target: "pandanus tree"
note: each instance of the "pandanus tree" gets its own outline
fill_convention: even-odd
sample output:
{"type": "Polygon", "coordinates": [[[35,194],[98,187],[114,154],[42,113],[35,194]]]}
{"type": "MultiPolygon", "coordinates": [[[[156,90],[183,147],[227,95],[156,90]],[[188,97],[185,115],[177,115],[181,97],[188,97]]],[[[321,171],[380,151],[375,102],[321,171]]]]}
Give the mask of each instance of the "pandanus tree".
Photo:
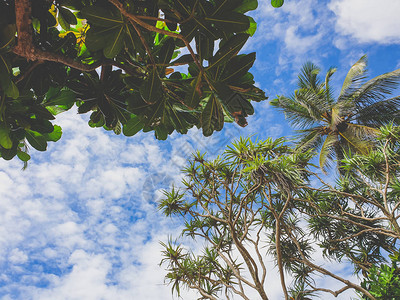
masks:
{"type": "Polygon", "coordinates": [[[400,80],[400,69],[378,76],[366,82],[366,72],[367,60],[366,56],[362,56],[350,69],[343,83],[342,88],[337,98],[334,97],[334,93],[330,85],[330,80],[336,69],[330,67],[323,81],[319,76],[320,69],[314,64],[309,62],[304,65],[298,78],[298,90],[290,97],[280,96],[271,101],[272,105],[282,110],[289,121],[296,129],[298,141],[297,149],[301,151],[312,148],[320,150],[319,160],[320,166],[324,171],[335,157],[339,163],[346,153],[367,153],[373,144],[373,138],[379,127],[388,123],[392,122],[396,125],[400,125],[400,96],[389,97],[398,87],[400,80]]]}

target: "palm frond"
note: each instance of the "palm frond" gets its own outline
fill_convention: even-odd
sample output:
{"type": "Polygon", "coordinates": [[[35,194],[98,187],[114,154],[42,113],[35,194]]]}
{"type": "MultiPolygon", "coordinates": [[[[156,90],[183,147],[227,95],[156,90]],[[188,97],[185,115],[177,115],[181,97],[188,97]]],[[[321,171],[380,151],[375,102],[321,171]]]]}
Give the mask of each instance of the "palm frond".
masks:
{"type": "Polygon", "coordinates": [[[359,124],[347,123],[347,126],[346,131],[348,131],[352,133],[355,137],[361,140],[371,140],[376,138],[378,133],[380,132],[379,130],[373,127],[368,126],[359,124]]]}
{"type": "Polygon", "coordinates": [[[367,126],[377,128],[391,122],[395,125],[400,125],[400,95],[392,98],[377,102],[358,110],[356,114],[350,119],[355,121],[359,124],[363,124],[367,126]]]}
{"type": "Polygon", "coordinates": [[[318,150],[322,144],[325,126],[319,126],[317,127],[316,127],[304,130],[298,130],[297,133],[298,133],[296,137],[297,145],[296,150],[299,151],[306,151],[310,149],[318,150]]]}
{"type": "Polygon", "coordinates": [[[327,102],[325,96],[325,91],[321,90],[317,92],[311,89],[303,89],[295,91],[295,101],[307,109],[311,117],[316,120],[321,121],[323,120],[328,121],[326,117],[327,113],[331,110],[332,103],[327,102]]]}
{"type": "Polygon", "coordinates": [[[326,101],[330,103],[334,103],[333,94],[330,87],[330,80],[331,76],[338,70],[336,68],[330,67],[326,74],[325,81],[325,89],[326,101]]]}
{"type": "Polygon", "coordinates": [[[338,104],[336,104],[332,107],[331,114],[330,127],[332,128],[336,128],[337,125],[343,121],[343,118],[342,118],[340,109],[338,104]]]}
{"type": "Polygon", "coordinates": [[[289,98],[283,96],[279,96],[271,101],[271,105],[276,107],[284,112],[286,118],[292,126],[299,128],[305,128],[316,125],[314,124],[320,120],[314,118],[306,107],[294,99],[294,97],[289,98]]]}
{"type": "Polygon", "coordinates": [[[338,143],[338,137],[336,134],[332,133],[333,134],[328,134],[321,148],[319,159],[319,164],[321,169],[325,174],[326,172],[326,168],[329,167],[329,161],[330,161],[334,158],[336,146],[338,143]]]}
{"type": "Polygon", "coordinates": [[[338,101],[348,98],[348,94],[349,95],[353,94],[354,90],[358,87],[361,81],[365,79],[366,68],[367,64],[367,57],[368,56],[364,55],[352,66],[347,74],[342,86],[338,101]]]}
{"type": "Polygon", "coordinates": [[[354,101],[357,108],[359,109],[383,100],[389,95],[399,87],[400,81],[400,69],[380,75],[370,80],[361,86],[354,94],[354,101]]]}
{"type": "Polygon", "coordinates": [[[317,89],[320,84],[319,80],[318,75],[320,71],[319,67],[314,64],[310,62],[308,62],[303,65],[300,75],[298,77],[298,85],[300,89],[317,89]]]}
{"type": "Polygon", "coordinates": [[[351,152],[365,154],[369,152],[369,151],[372,147],[373,143],[369,139],[363,138],[359,138],[355,132],[354,128],[353,126],[349,126],[344,132],[339,132],[339,136],[340,135],[342,139],[340,142],[341,147],[348,152],[349,149],[353,151],[351,152]]]}

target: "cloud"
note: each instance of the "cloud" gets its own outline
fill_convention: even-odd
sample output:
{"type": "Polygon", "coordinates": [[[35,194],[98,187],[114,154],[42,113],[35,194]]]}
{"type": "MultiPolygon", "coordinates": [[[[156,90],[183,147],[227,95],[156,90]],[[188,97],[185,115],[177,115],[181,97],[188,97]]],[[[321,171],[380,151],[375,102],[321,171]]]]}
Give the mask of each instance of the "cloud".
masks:
{"type": "Polygon", "coordinates": [[[375,43],[386,44],[393,43],[400,44],[400,33],[398,29],[400,26],[400,19],[398,16],[400,9],[400,1],[384,0],[377,1],[375,0],[334,0],[330,2],[328,7],[336,14],[336,33],[340,35],[347,35],[361,43],[375,43]]]}

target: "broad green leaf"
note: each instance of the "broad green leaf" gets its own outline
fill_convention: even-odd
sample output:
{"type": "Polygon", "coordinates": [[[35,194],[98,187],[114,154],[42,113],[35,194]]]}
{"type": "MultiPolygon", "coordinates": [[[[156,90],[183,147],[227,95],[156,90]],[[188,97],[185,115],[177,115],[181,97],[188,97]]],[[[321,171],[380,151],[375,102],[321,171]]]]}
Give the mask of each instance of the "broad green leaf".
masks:
{"type": "Polygon", "coordinates": [[[92,51],[96,51],[100,50],[104,48],[108,45],[109,41],[114,33],[114,31],[120,28],[120,26],[115,26],[113,27],[96,29],[92,28],[89,29],[86,34],[86,40],[85,38],[87,48],[92,51]]]}
{"type": "Polygon", "coordinates": [[[158,140],[166,140],[168,136],[168,131],[166,127],[162,124],[158,125],[160,126],[155,127],[155,135],[158,140]]]}
{"type": "Polygon", "coordinates": [[[62,128],[60,126],[56,125],[54,125],[54,130],[50,133],[45,134],[43,135],[46,139],[47,141],[51,141],[56,142],[61,138],[62,134],[62,128]]]}
{"type": "Polygon", "coordinates": [[[77,19],[75,15],[68,9],[61,7],[59,9],[59,13],[61,14],[63,18],[68,24],[73,25],[77,25],[77,19]]]}
{"type": "Polygon", "coordinates": [[[213,16],[219,14],[223,13],[227,11],[235,10],[239,7],[243,5],[244,4],[240,4],[244,1],[240,0],[216,0],[215,10],[213,12],[213,16]]]}
{"type": "Polygon", "coordinates": [[[29,161],[31,157],[30,156],[28,153],[18,150],[17,153],[18,158],[22,161],[25,162],[29,161]]]}
{"type": "Polygon", "coordinates": [[[204,19],[210,22],[211,22],[217,27],[222,30],[227,34],[235,32],[240,32],[245,31],[249,28],[250,24],[249,18],[243,14],[232,11],[228,11],[230,12],[224,12],[223,14],[219,14],[211,17],[207,17],[204,19]]]}
{"type": "Polygon", "coordinates": [[[46,133],[50,133],[54,131],[54,127],[52,123],[49,121],[45,119],[30,119],[30,125],[31,123],[30,129],[34,131],[38,132],[42,134],[46,133]]]}
{"type": "Polygon", "coordinates": [[[114,30],[107,42],[107,44],[103,52],[105,57],[109,58],[113,58],[122,50],[124,43],[125,34],[124,33],[124,26],[122,26],[115,30],[114,30]]]}
{"type": "Polygon", "coordinates": [[[6,160],[11,160],[17,153],[17,148],[15,147],[10,148],[12,149],[1,149],[1,157],[6,160]]]}
{"type": "Polygon", "coordinates": [[[189,128],[191,127],[186,121],[183,117],[183,113],[176,110],[171,103],[168,102],[168,103],[166,107],[167,113],[168,111],[169,120],[177,131],[178,132],[184,134],[186,134],[189,128]]]}
{"type": "Polygon", "coordinates": [[[74,103],[76,99],[75,93],[73,91],[69,90],[61,90],[61,91],[52,97],[46,99],[45,106],[64,105],[69,105],[74,103]]]}
{"type": "Polygon", "coordinates": [[[224,122],[224,118],[222,106],[219,101],[213,93],[209,98],[209,99],[202,113],[201,118],[201,124],[203,131],[204,136],[209,136],[215,131],[220,131],[223,127],[224,122]]]}
{"type": "Polygon", "coordinates": [[[244,45],[249,37],[249,34],[240,33],[232,37],[220,48],[212,59],[210,64],[208,68],[209,69],[213,68],[225,62],[237,54],[244,45]]]}
{"type": "Polygon", "coordinates": [[[122,26],[124,22],[122,16],[119,12],[115,13],[114,11],[98,6],[93,5],[82,8],[81,13],[82,17],[87,19],[90,24],[95,25],[101,27],[110,27],[118,25],[122,26]]]}
{"type": "Polygon", "coordinates": [[[248,16],[250,24],[249,28],[243,33],[245,33],[250,34],[248,35],[253,36],[255,33],[257,29],[257,24],[256,22],[252,17],[248,16]]]}
{"type": "Polygon", "coordinates": [[[39,133],[34,131],[28,130],[26,130],[26,138],[31,146],[37,150],[40,151],[45,151],[47,148],[47,142],[45,137],[39,133]]]}
{"type": "Polygon", "coordinates": [[[245,75],[252,66],[254,63],[256,56],[255,52],[254,52],[247,55],[240,55],[235,57],[231,59],[225,68],[224,71],[223,75],[221,77],[221,81],[224,82],[228,83],[233,82],[238,79],[245,75]]]}
{"type": "Polygon", "coordinates": [[[150,104],[156,103],[158,101],[162,98],[162,84],[157,71],[154,69],[152,70],[151,70],[148,76],[144,82],[143,83],[139,90],[141,95],[144,100],[145,101],[150,104]]]}
{"type": "Polygon", "coordinates": [[[146,116],[148,116],[148,118],[145,125],[150,127],[155,126],[164,120],[164,116],[166,101],[165,99],[161,99],[161,101],[159,101],[153,105],[151,106],[152,112],[146,116]]]}
{"type": "Polygon", "coordinates": [[[243,0],[241,5],[240,5],[234,10],[240,13],[244,13],[249,11],[257,9],[258,5],[258,1],[256,0],[243,0]]]}
{"type": "Polygon", "coordinates": [[[17,99],[19,96],[19,90],[17,86],[15,85],[13,81],[12,82],[11,80],[9,85],[5,90],[5,92],[7,96],[13,98],[13,99],[17,99]]]}
{"type": "Polygon", "coordinates": [[[3,52],[11,46],[15,40],[16,29],[16,25],[14,24],[8,24],[2,28],[2,31],[0,35],[0,52],[3,52]]]}
{"type": "Polygon", "coordinates": [[[58,16],[58,21],[63,30],[68,31],[71,29],[70,26],[70,25],[66,19],[65,19],[63,14],[60,12],[58,16]]]}
{"type": "Polygon", "coordinates": [[[123,126],[123,134],[126,136],[132,136],[139,132],[139,131],[143,129],[144,125],[144,124],[138,116],[135,116],[126,122],[123,126]]]}
{"type": "Polygon", "coordinates": [[[281,7],[284,3],[284,0],[271,0],[271,5],[276,8],[277,8],[281,7]]]}
{"type": "Polygon", "coordinates": [[[199,87],[200,82],[201,84],[201,78],[202,77],[198,76],[191,82],[190,88],[186,94],[185,97],[184,101],[186,105],[192,109],[196,109],[198,107],[200,100],[200,96],[197,90],[199,87]]]}
{"type": "Polygon", "coordinates": [[[166,41],[163,45],[160,50],[159,59],[159,63],[163,65],[164,65],[168,64],[171,60],[174,53],[175,48],[175,44],[174,39],[170,38],[166,40],[166,41]]]}
{"type": "Polygon", "coordinates": [[[13,145],[12,141],[9,135],[9,129],[7,128],[2,124],[0,126],[0,144],[3,148],[7,149],[11,149],[13,145]]]}
{"type": "Polygon", "coordinates": [[[198,53],[201,59],[208,59],[213,56],[214,46],[214,40],[210,39],[206,36],[202,34],[198,34],[195,38],[196,46],[197,53],[198,53]]]}

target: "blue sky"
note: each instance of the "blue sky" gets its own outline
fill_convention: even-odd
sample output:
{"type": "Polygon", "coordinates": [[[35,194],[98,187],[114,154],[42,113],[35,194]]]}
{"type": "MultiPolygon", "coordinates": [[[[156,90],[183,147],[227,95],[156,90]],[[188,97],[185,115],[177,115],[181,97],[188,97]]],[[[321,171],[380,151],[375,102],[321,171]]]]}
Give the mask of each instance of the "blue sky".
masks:
{"type": "MultiPolygon", "coordinates": [[[[166,142],[155,140],[152,133],[141,133],[131,138],[116,136],[100,129],[92,129],[87,126],[87,116],[77,115],[75,109],[60,116],[56,123],[62,126],[64,134],[59,142],[50,144],[47,153],[31,151],[32,160],[25,171],[21,170],[22,164],[16,159],[10,162],[0,161],[0,299],[84,299],[88,300],[111,299],[172,299],[170,288],[163,285],[164,270],[157,265],[161,260],[159,241],[167,239],[168,235],[177,236],[181,225],[178,220],[163,217],[155,208],[155,201],[161,196],[160,189],[180,180],[180,170],[190,153],[197,149],[215,155],[232,139],[242,135],[256,135],[260,138],[275,137],[289,134],[290,130],[280,112],[270,108],[267,102],[255,103],[256,114],[249,118],[249,126],[244,129],[228,123],[222,131],[206,139],[195,128],[186,135],[173,134],[166,142]]],[[[273,10],[268,1],[259,1],[259,8],[252,14],[258,24],[257,34],[246,45],[244,53],[257,51],[257,59],[252,70],[257,83],[272,99],[279,94],[289,95],[295,88],[297,75],[303,63],[309,60],[321,66],[323,74],[331,65],[339,68],[332,80],[338,89],[350,66],[364,54],[368,54],[370,77],[400,68],[400,2],[396,0],[287,0],[282,8],[273,10]]],[[[279,280],[271,270],[268,290],[271,299],[280,299],[279,280]]],[[[348,271],[345,266],[333,265],[332,269],[345,275],[348,271]]],[[[184,294],[184,299],[195,299],[194,295],[189,292],[184,294]]],[[[324,282],[332,286],[337,283],[324,282]]]]}

